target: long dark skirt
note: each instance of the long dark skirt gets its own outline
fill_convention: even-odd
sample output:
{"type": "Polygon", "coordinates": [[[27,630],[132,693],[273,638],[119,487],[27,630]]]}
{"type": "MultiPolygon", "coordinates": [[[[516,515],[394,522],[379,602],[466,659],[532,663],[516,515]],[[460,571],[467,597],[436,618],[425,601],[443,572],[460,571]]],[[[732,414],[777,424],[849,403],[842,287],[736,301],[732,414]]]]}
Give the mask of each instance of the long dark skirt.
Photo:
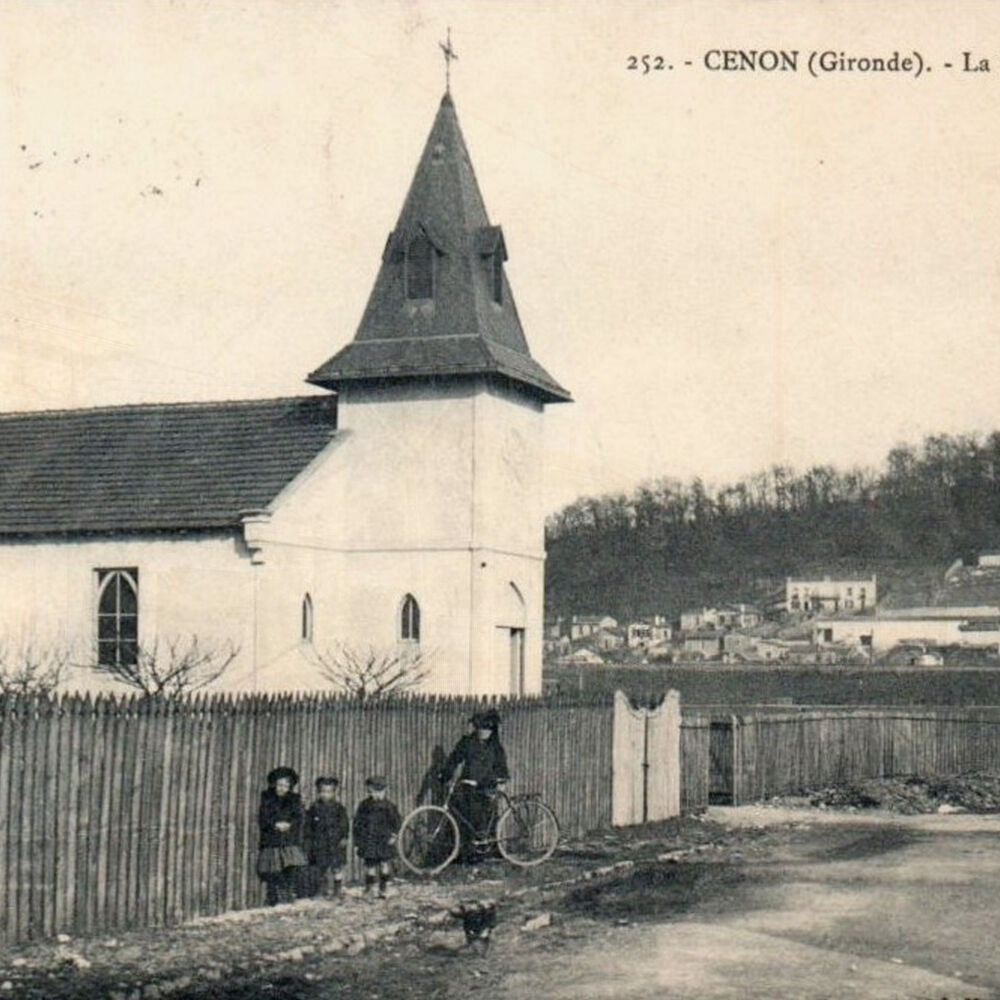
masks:
{"type": "Polygon", "coordinates": [[[303,851],[297,844],[280,847],[261,848],[258,856],[257,869],[258,874],[265,884],[265,903],[270,906],[294,901],[297,895],[300,873],[307,864],[307,860],[303,851]]]}
{"type": "Polygon", "coordinates": [[[494,798],[492,792],[478,787],[460,783],[455,790],[452,800],[452,808],[464,818],[465,822],[458,821],[461,837],[461,854],[464,860],[472,860],[483,851],[473,842],[487,839],[491,834],[491,826],[493,818],[494,798]]]}

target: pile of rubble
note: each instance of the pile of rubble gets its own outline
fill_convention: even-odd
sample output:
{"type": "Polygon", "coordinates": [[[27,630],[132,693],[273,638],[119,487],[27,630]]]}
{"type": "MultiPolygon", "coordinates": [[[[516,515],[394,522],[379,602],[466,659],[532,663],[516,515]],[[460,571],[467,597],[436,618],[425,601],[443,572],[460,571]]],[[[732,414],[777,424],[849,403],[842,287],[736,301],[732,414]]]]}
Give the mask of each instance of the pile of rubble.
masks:
{"type": "Polygon", "coordinates": [[[986,813],[1000,812],[1000,774],[981,772],[969,772],[954,776],[931,778],[916,776],[863,780],[842,786],[827,788],[810,793],[809,803],[820,808],[879,809],[904,814],[946,813],[953,812],[986,813]]]}

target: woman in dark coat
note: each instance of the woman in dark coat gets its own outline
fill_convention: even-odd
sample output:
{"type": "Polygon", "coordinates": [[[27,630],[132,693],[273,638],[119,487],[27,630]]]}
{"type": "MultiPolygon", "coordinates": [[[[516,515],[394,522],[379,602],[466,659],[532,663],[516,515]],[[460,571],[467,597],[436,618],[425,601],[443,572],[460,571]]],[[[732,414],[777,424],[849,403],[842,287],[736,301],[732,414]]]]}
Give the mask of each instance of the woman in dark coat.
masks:
{"type": "Polygon", "coordinates": [[[290,902],[295,899],[295,885],[298,872],[307,862],[302,848],[304,812],[301,797],[294,789],[299,780],[296,772],[290,767],[277,767],[267,775],[268,787],[261,793],[258,820],[260,834],[257,870],[266,887],[266,905],[290,902]]]}
{"type": "Polygon", "coordinates": [[[462,842],[461,849],[463,860],[475,860],[478,852],[475,841],[487,839],[490,833],[489,827],[493,818],[494,796],[497,787],[507,781],[509,776],[506,754],[499,737],[500,716],[495,710],[475,714],[470,720],[472,731],[460,738],[444,766],[442,774],[443,780],[450,783],[460,766],[461,771],[452,799],[452,807],[466,819],[466,823],[459,823],[462,842]]]}

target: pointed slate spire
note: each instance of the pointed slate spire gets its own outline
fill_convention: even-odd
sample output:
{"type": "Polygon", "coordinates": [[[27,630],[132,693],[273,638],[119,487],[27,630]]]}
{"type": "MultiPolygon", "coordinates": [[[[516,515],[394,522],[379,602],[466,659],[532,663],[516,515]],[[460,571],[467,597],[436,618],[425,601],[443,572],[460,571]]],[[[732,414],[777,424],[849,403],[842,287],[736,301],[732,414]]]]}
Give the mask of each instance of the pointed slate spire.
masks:
{"type": "Polygon", "coordinates": [[[508,254],[501,229],[490,224],[450,95],[445,93],[399,217],[386,245],[381,267],[354,340],[307,377],[309,382],[334,390],[348,382],[372,382],[405,378],[444,378],[489,375],[514,384],[545,402],[567,401],[572,397],[531,357],[503,266],[508,254]]]}

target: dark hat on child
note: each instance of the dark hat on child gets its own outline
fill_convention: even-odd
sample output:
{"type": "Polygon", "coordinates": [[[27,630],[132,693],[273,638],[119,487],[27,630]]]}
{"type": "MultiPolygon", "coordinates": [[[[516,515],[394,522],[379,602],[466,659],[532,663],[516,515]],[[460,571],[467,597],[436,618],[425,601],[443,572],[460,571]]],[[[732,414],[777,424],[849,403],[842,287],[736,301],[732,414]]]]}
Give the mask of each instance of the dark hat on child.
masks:
{"type": "Polygon", "coordinates": [[[340,783],[338,778],[333,776],[320,776],[315,779],[315,784],[316,788],[327,786],[338,787],[340,783]]]}
{"type": "Polygon", "coordinates": [[[385,777],[381,775],[374,775],[368,777],[365,782],[366,787],[376,790],[382,790],[386,789],[388,783],[385,777]]]}
{"type": "Polygon", "coordinates": [[[286,766],[279,766],[270,771],[267,777],[267,782],[270,786],[276,784],[279,779],[288,779],[291,783],[293,787],[299,784],[299,777],[297,773],[293,768],[286,766]]]}

